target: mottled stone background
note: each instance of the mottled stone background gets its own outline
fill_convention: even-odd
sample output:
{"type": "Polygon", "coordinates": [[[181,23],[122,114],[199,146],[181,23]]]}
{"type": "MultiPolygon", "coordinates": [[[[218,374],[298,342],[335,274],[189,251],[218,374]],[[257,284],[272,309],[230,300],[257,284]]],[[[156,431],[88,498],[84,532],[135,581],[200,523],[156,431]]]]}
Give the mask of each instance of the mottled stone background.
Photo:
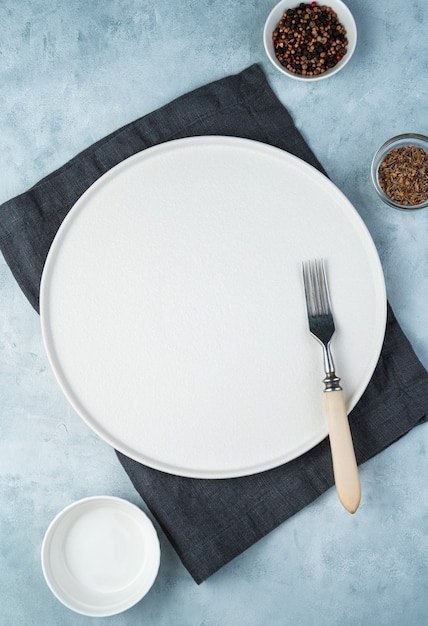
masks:
{"type": "MultiPolygon", "coordinates": [[[[307,85],[281,76],[266,60],[262,44],[263,22],[275,2],[251,0],[154,0],[0,0],[0,203],[21,192],[99,138],[189,90],[259,61],[274,89],[335,183],[353,202],[373,236],[383,264],[390,303],[422,362],[428,368],[428,210],[406,213],[389,209],[378,200],[370,184],[370,162],[377,147],[391,136],[405,132],[428,133],[427,4],[424,0],[347,1],[357,21],[358,43],[354,58],[337,77],[307,85]]],[[[119,626],[138,624],[161,626],[354,626],[421,626],[428,623],[428,514],[427,461],[428,425],[423,425],[361,468],[364,497],[356,517],[344,513],[333,489],[199,587],[191,579],[161,532],[162,559],[159,576],[149,595],[132,610],[104,621],[119,626]]],[[[0,624],[6,626],[67,626],[100,622],[71,613],[54,598],[43,581],[39,555],[43,534],[54,515],[73,500],[96,494],[116,494],[143,506],[111,449],[89,430],[68,405],[53,378],[42,345],[39,320],[14,281],[4,261],[0,257],[0,624]]]]}

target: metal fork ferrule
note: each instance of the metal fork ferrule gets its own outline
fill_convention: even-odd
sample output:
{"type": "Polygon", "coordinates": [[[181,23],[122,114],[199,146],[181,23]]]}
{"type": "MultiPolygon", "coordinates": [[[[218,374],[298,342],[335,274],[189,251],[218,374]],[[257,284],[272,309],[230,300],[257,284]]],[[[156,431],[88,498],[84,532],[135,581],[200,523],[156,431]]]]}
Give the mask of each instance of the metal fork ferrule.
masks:
{"type": "Polygon", "coordinates": [[[325,386],[324,393],[329,392],[339,391],[343,389],[342,388],[339,383],[341,379],[334,373],[336,372],[329,372],[323,380],[323,382],[325,386]]]}

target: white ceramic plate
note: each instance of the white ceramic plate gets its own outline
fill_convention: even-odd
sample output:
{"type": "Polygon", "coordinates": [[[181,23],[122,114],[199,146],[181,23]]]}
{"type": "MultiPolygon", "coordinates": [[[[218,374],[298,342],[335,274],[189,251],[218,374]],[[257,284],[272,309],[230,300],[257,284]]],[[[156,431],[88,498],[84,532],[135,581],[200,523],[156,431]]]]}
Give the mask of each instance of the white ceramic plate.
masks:
{"type": "Polygon", "coordinates": [[[350,410],[367,386],[379,356],[385,330],[386,300],[382,269],[372,239],[355,209],[333,183],[308,164],[277,148],[244,139],[220,137],[198,137],[169,142],[137,154],[109,171],[82,196],[64,221],[54,241],[46,263],[41,286],[41,323],[47,354],[60,386],[77,412],[96,433],[126,455],[153,468],[189,477],[222,478],[249,474],[272,468],[305,452],[327,435],[323,404],[322,350],[308,332],[300,262],[317,256],[326,259],[337,329],[332,347],[350,410]]]}
{"type": "Polygon", "coordinates": [[[89,616],[108,616],[122,612],[140,601],[153,584],[158,572],[160,559],[160,548],[157,534],[149,518],[136,506],[125,500],[110,496],[96,496],[74,502],[58,514],[47,529],[42,546],[42,569],[49,588],[64,605],[78,613],[89,616]]]}

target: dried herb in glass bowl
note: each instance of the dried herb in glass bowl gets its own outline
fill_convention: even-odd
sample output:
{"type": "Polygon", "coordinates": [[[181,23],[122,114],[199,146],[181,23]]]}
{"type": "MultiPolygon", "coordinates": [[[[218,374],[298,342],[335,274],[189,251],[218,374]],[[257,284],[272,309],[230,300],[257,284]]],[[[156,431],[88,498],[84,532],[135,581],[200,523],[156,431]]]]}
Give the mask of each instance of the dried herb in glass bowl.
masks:
{"type": "Polygon", "coordinates": [[[420,134],[410,133],[396,136],[384,143],[375,154],[372,162],[371,175],[375,189],[383,201],[396,208],[408,210],[428,207],[428,137],[420,134]]]}
{"type": "Polygon", "coordinates": [[[428,200],[428,154],[423,148],[412,145],[393,148],[383,159],[378,170],[378,175],[379,185],[387,196],[392,200],[405,206],[416,206],[428,200]]]}

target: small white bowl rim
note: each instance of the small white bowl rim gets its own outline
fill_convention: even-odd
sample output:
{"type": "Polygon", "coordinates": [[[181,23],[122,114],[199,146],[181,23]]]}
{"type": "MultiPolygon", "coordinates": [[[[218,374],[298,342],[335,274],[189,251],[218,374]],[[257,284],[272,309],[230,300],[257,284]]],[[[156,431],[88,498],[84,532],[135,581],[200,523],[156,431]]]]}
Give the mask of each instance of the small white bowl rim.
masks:
{"type": "Polygon", "coordinates": [[[263,39],[265,51],[269,59],[276,69],[288,77],[304,82],[313,82],[325,79],[331,77],[336,74],[347,65],[354,53],[357,43],[357,30],[355,20],[348,6],[341,0],[328,0],[324,3],[317,3],[321,6],[330,6],[338,15],[339,20],[343,23],[345,16],[348,23],[347,29],[348,41],[348,45],[347,52],[343,59],[332,68],[323,73],[316,76],[305,76],[293,73],[289,71],[277,60],[272,43],[272,34],[279,20],[286,9],[296,7],[300,4],[298,1],[288,0],[282,0],[274,6],[266,19],[263,31],[263,39]]]}
{"type": "Polygon", "coordinates": [[[91,617],[107,617],[118,614],[130,608],[136,604],[146,595],[153,585],[157,576],[160,564],[160,545],[156,530],[150,519],[143,510],[128,500],[117,496],[105,495],[96,495],[82,498],[70,503],[57,513],[48,526],[43,539],[41,549],[41,567],[47,585],[52,593],[63,605],[77,613],[91,617]],[[74,510],[91,503],[101,505],[106,502],[127,508],[141,518],[149,531],[154,560],[150,577],[141,592],[113,610],[100,607],[93,607],[87,612],[76,603],[70,602],[61,594],[61,590],[56,587],[48,567],[49,559],[47,553],[52,537],[61,521],[65,518],[74,510]]]}
{"type": "Polygon", "coordinates": [[[428,137],[419,133],[402,133],[389,139],[381,145],[374,155],[371,164],[371,177],[375,190],[380,198],[387,204],[392,207],[406,212],[422,209],[428,207],[428,199],[425,201],[417,205],[404,205],[396,202],[388,197],[384,192],[380,186],[377,175],[379,167],[383,158],[389,151],[393,149],[394,145],[409,140],[413,140],[425,144],[428,149],[428,137]]]}

